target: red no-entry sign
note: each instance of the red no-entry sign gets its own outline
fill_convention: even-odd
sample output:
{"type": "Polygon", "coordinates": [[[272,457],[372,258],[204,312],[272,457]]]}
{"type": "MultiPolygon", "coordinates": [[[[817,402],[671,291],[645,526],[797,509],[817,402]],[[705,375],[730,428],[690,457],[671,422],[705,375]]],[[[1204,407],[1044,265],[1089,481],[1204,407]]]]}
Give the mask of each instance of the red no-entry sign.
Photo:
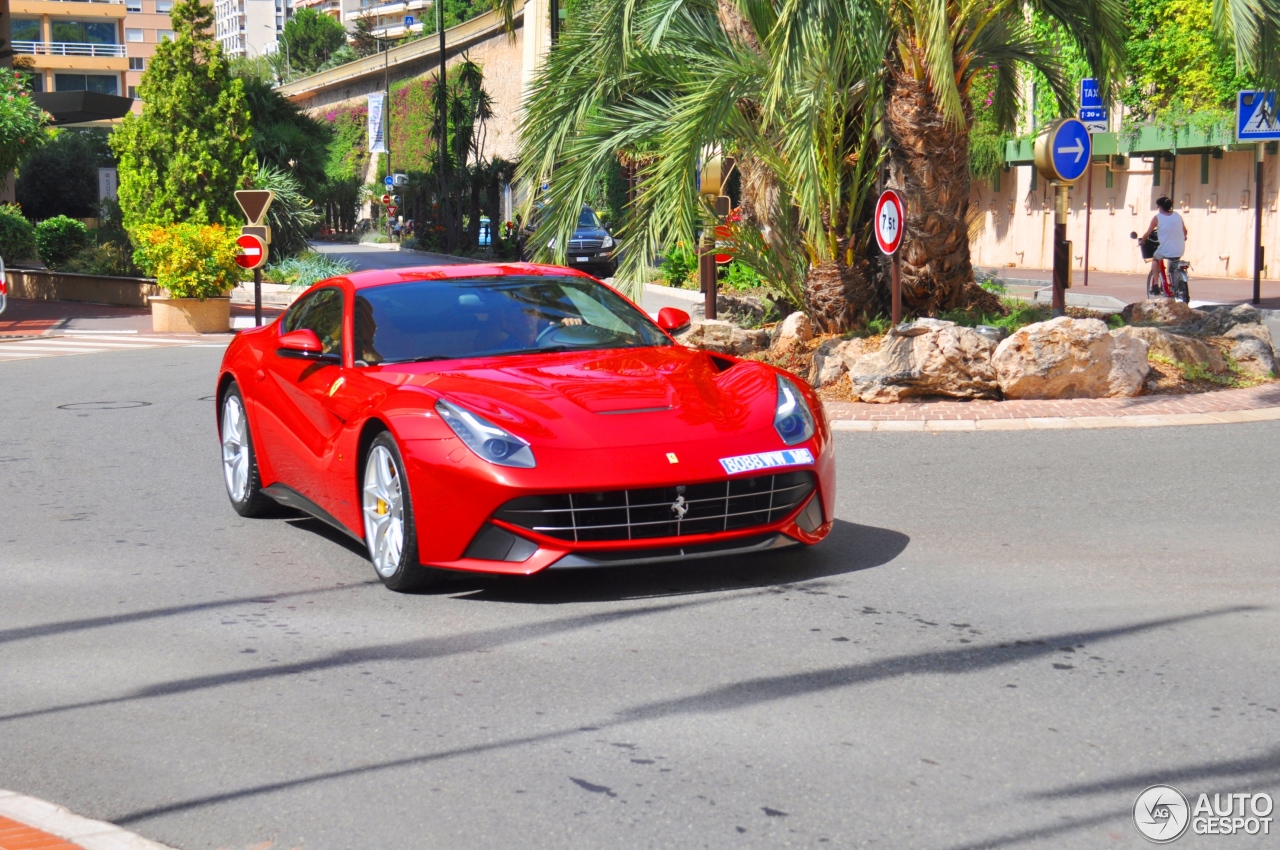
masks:
{"type": "Polygon", "coordinates": [[[263,265],[267,258],[267,251],[265,243],[258,237],[250,234],[243,234],[237,238],[236,243],[240,250],[235,259],[238,265],[246,269],[255,269],[263,265]]]}
{"type": "Polygon", "coordinates": [[[904,228],[904,205],[898,193],[891,189],[885,191],[878,200],[875,213],[875,233],[879,246],[884,254],[893,255],[901,244],[904,228]]]}

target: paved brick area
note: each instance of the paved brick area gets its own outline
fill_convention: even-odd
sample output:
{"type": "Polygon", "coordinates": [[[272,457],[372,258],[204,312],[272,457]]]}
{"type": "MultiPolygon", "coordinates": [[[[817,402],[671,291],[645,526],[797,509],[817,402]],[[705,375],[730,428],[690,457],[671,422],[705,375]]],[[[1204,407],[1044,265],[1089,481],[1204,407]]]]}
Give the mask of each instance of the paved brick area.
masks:
{"type": "Polygon", "coordinates": [[[1155,395],[1125,398],[1054,400],[961,401],[905,402],[894,404],[872,404],[857,402],[827,402],[825,406],[831,421],[943,421],[1096,417],[1155,416],[1253,410],[1280,406],[1280,382],[1255,387],[1186,395],[1155,395]]]}
{"type": "Polygon", "coordinates": [[[51,318],[35,319],[8,319],[0,318],[0,338],[7,337],[29,337],[43,335],[57,326],[61,320],[51,318]]]}

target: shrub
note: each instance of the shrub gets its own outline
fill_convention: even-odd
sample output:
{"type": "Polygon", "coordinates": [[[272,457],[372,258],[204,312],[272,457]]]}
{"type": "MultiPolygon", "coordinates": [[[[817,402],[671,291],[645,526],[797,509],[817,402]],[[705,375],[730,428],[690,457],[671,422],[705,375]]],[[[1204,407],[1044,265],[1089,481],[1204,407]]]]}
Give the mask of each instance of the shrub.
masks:
{"type": "Polygon", "coordinates": [[[175,224],[164,227],[147,228],[138,233],[134,241],[139,246],[135,258],[146,272],[155,277],[158,285],[172,297],[205,299],[224,295],[237,285],[240,267],[234,262],[237,251],[234,235],[220,225],[175,224]]]}
{"type": "Polygon", "coordinates": [[[66,261],[89,245],[91,241],[87,227],[81,221],[60,215],[41,222],[35,227],[35,239],[40,260],[51,269],[60,269],[66,261]]]}
{"type": "Polygon", "coordinates": [[[15,204],[0,204],[0,257],[10,263],[30,259],[36,255],[36,246],[34,230],[32,226],[23,215],[20,208],[15,204]]]}
{"type": "Polygon", "coordinates": [[[759,275],[750,267],[738,261],[733,261],[728,266],[721,280],[724,285],[736,290],[749,290],[761,287],[763,282],[759,275]]]}
{"type": "Polygon", "coordinates": [[[674,287],[685,288],[697,270],[698,262],[696,254],[683,244],[677,244],[668,251],[659,271],[660,276],[666,285],[674,287]]]}
{"type": "Polygon", "coordinates": [[[63,264],[62,270],[75,273],[110,276],[131,277],[139,277],[139,271],[133,262],[131,256],[131,250],[115,242],[108,241],[95,245],[89,246],[73,256],[63,264]]]}
{"type": "Polygon", "coordinates": [[[351,272],[353,268],[349,263],[315,252],[307,252],[295,257],[290,257],[278,263],[270,264],[264,268],[264,278],[273,283],[284,284],[297,288],[306,288],[319,281],[351,272]]]}

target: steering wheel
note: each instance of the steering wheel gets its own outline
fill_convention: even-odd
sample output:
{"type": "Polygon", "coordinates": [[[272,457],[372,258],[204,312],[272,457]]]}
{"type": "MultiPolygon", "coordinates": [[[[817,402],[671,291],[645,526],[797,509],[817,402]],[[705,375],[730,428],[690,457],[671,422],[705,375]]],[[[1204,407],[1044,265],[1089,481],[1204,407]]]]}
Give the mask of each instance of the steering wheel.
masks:
{"type": "Polygon", "coordinates": [[[606,341],[615,334],[607,329],[588,324],[567,324],[553,323],[540,331],[535,338],[535,345],[539,347],[547,347],[551,345],[592,345],[606,341]]]}

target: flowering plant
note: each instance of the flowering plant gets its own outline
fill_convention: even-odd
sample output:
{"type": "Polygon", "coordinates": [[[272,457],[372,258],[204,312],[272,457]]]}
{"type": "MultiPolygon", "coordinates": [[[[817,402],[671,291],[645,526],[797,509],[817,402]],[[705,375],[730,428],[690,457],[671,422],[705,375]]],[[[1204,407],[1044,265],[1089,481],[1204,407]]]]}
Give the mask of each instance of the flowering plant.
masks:
{"type": "Polygon", "coordinates": [[[0,179],[17,165],[30,151],[43,144],[47,139],[45,129],[51,118],[37,105],[23,86],[21,72],[0,68],[0,179]]]}
{"type": "Polygon", "coordinates": [[[169,226],[144,228],[134,241],[139,247],[135,258],[142,267],[156,278],[157,284],[173,298],[197,298],[201,300],[225,295],[237,285],[240,267],[235,262],[237,247],[234,237],[221,225],[174,224],[169,226]]]}

